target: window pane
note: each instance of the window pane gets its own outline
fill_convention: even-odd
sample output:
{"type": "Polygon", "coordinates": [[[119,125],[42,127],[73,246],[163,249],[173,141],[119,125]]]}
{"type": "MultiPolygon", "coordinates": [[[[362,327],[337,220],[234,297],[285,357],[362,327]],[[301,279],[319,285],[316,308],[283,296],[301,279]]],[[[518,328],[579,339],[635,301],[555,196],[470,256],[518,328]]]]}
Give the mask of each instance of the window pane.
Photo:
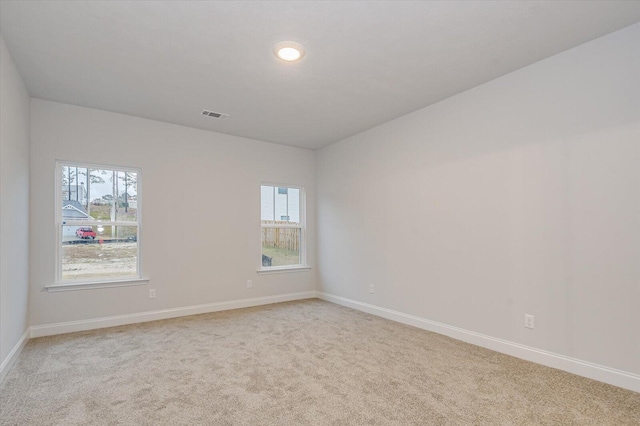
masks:
{"type": "Polygon", "coordinates": [[[287,212],[288,210],[288,194],[282,194],[278,192],[275,197],[275,221],[283,221],[282,216],[288,216],[287,212]]]}
{"type": "Polygon", "coordinates": [[[261,186],[261,218],[264,223],[277,223],[300,224],[300,190],[297,188],[293,188],[266,186],[261,186]]]}
{"type": "Polygon", "coordinates": [[[299,228],[262,228],[262,267],[297,265],[301,264],[300,251],[300,238],[301,234],[299,228]]]}
{"type": "Polygon", "coordinates": [[[116,177],[116,183],[115,187],[116,191],[115,198],[117,202],[112,204],[115,211],[115,216],[117,221],[137,221],[137,173],[133,172],[126,172],[120,171],[115,173],[116,177]]]}
{"type": "Polygon", "coordinates": [[[86,207],[87,201],[86,170],[81,167],[69,166],[62,166],[62,197],[63,201],[73,201],[78,204],[86,207]]]}
{"type": "Polygon", "coordinates": [[[288,207],[287,216],[289,217],[288,222],[294,224],[300,224],[300,190],[296,188],[289,188],[288,193],[288,207]]]}
{"type": "Polygon", "coordinates": [[[138,277],[137,263],[138,253],[137,226],[128,226],[124,227],[95,225],[93,226],[62,226],[62,280],[92,279],[138,277]]]}
{"type": "Polygon", "coordinates": [[[98,220],[111,221],[115,221],[115,215],[112,208],[114,196],[113,195],[114,190],[112,181],[114,173],[112,170],[100,169],[88,169],[88,173],[90,177],[89,182],[89,204],[87,208],[88,214],[94,219],[98,220]]]}
{"type": "Polygon", "coordinates": [[[274,215],[274,187],[270,186],[261,186],[261,219],[264,221],[273,221],[275,216],[274,215]]]}
{"type": "Polygon", "coordinates": [[[137,222],[138,199],[137,188],[137,173],[111,170],[107,169],[94,169],[78,166],[62,166],[62,196],[63,220],[85,220],[89,218],[106,221],[125,221],[137,222]]]}

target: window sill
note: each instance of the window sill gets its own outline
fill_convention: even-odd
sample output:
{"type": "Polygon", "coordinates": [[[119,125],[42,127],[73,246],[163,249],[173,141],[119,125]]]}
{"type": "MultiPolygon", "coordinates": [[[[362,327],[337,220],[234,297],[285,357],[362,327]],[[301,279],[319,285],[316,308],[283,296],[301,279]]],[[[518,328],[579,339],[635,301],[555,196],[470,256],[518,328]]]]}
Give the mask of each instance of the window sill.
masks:
{"type": "Polygon", "coordinates": [[[312,268],[309,266],[287,266],[283,267],[277,267],[257,269],[257,274],[267,274],[282,273],[299,272],[303,272],[308,271],[312,268]]]}
{"type": "Polygon", "coordinates": [[[147,278],[131,278],[133,279],[106,281],[94,281],[71,283],[60,283],[43,287],[49,292],[60,292],[82,290],[106,288],[146,285],[150,280],[147,278]]]}

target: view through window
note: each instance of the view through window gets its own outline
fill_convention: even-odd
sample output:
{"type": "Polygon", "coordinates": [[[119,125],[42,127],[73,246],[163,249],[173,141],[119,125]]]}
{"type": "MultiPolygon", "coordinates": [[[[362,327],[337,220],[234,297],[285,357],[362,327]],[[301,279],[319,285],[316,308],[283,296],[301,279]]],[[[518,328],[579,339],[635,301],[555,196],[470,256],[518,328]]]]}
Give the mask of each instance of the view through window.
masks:
{"type": "Polygon", "coordinates": [[[59,191],[59,204],[56,212],[59,236],[59,281],[98,281],[117,280],[140,277],[139,258],[139,239],[140,211],[138,185],[139,171],[91,165],[58,163],[57,170],[60,184],[59,191]]]}
{"type": "Polygon", "coordinates": [[[262,268],[276,267],[299,266],[304,264],[304,194],[302,189],[293,187],[266,185],[261,185],[261,216],[262,268]]]}

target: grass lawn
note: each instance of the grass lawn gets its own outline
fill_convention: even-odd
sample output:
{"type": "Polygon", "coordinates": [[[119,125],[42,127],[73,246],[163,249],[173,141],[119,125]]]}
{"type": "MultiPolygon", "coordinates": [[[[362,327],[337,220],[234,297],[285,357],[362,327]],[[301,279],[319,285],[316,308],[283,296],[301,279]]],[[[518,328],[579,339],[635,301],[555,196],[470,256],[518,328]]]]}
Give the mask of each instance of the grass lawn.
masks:
{"type": "MultiPolygon", "coordinates": [[[[107,221],[111,220],[110,216],[111,206],[107,205],[100,205],[100,206],[91,204],[89,208],[91,217],[97,220],[107,221]]],[[[116,221],[136,221],[137,209],[133,208],[128,208],[126,212],[124,207],[118,207],[116,214],[116,221]]]]}
{"type": "Polygon", "coordinates": [[[272,266],[279,266],[296,265],[300,263],[300,256],[299,251],[292,251],[278,248],[263,246],[262,251],[263,254],[272,258],[272,266]]]}

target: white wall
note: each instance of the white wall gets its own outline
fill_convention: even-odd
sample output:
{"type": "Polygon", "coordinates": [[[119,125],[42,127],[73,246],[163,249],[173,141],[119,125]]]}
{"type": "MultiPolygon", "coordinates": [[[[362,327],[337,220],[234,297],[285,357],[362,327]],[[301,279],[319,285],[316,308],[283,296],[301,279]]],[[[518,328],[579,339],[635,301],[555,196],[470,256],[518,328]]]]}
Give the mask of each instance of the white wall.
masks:
{"type": "Polygon", "coordinates": [[[28,328],[28,288],[29,272],[28,268],[29,212],[29,96],[4,41],[0,37],[0,268],[0,365],[9,361],[8,357],[28,328]]]}
{"type": "Polygon", "coordinates": [[[306,187],[308,199],[308,260],[315,267],[315,169],[314,152],[123,115],[40,100],[32,99],[31,104],[31,317],[31,326],[128,314],[250,298],[287,294],[315,290],[315,271],[262,275],[255,274],[261,262],[260,217],[260,181],[302,185],[306,187]],[[42,288],[54,283],[56,232],[54,223],[55,189],[54,178],[55,159],[142,168],[142,259],[144,275],[150,278],[150,284],[143,286],[49,293],[42,288]],[[157,299],[148,299],[149,288],[157,289],[157,299]],[[253,279],[253,288],[247,289],[246,282],[253,279]]]}
{"type": "Polygon", "coordinates": [[[632,373],[640,374],[640,23],[540,62],[321,150],[318,155],[318,274],[320,291],[632,373]],[[524,329],[524,313],[535,315],[535,330],[524,329]],[[375,285],[375,294],[368,294],[369,284],[375,285]]]}

